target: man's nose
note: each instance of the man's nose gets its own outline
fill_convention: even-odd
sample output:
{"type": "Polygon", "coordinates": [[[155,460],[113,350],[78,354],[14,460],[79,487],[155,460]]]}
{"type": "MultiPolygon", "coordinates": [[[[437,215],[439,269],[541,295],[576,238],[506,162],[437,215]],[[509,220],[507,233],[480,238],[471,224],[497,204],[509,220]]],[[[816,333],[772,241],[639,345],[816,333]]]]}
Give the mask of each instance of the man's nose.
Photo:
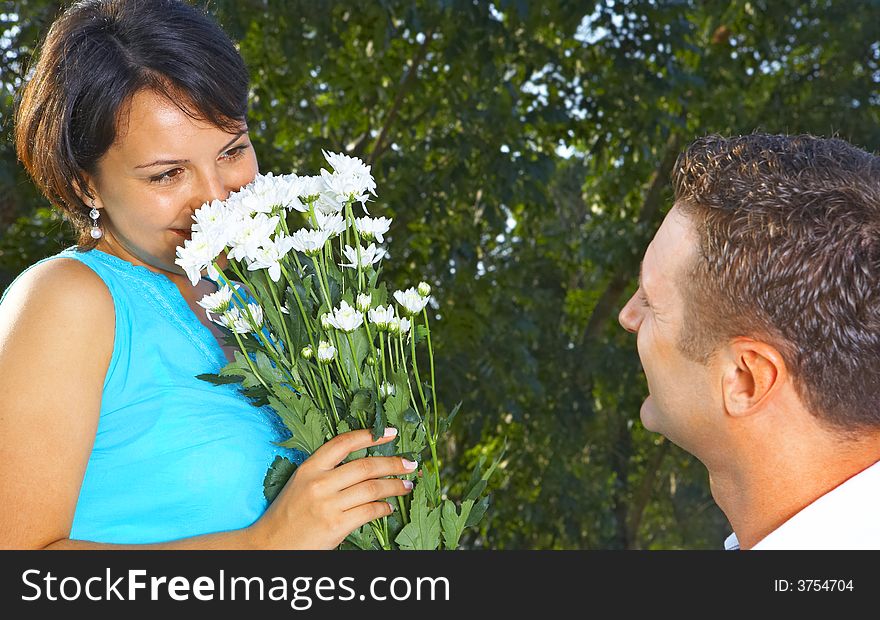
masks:
{"type": "Polygon", "coordinates": [[[636,302],[636,293],[631,297],[620,311],[618,316],[618,320],[621,326],[628,331],[633,333],[637,333],[640,322],[640,318],[636,302]]]}

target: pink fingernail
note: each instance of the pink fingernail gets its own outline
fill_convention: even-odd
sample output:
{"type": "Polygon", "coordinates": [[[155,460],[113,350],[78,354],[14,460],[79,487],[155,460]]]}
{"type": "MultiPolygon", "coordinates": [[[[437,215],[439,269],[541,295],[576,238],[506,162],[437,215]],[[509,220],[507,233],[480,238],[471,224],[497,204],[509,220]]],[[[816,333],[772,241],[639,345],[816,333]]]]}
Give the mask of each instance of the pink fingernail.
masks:
{"type": "Polygon", "coordinates": [[[384,431],[384,436],[385,438],[392,437],[396,436],[398,432],[397,428],[391,427],[386,427],[384,431]]]}
{"type": "Polygon", "coordinates": [[[412,490],[413,486],[413,482],[409,480],[403,480],[403,484],[406,489],[411,490],[412,490]]]}
{"type": "Polygon", "coordinates": [[[410,461],[404,458],[402,462],[405,468],[409,470],[414,470],[418,466],[418,462],[410,461]]]}

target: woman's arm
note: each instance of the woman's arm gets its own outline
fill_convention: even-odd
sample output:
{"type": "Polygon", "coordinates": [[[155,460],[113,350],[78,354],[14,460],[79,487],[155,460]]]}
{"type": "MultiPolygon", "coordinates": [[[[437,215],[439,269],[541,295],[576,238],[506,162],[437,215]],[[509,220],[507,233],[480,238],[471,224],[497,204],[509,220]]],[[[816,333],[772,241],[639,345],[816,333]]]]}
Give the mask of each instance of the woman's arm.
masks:
{"type": "Polygon", "coordinates": [[[86,266],[73,259],[55,259],[32,268],[15,283],[0,308],[0,521],[0,548],[61,549],[329,549],[338,545],[348,534],[370,520],[390,514],[392,507],[381,499],[407,494],[411,489],[402,480],[384,477],[411,473],[415,467],[398,457],[370,457],[339,465],[352,452],[393,440],[393,434],[374,442],[369,431],[353,431],[332,439],[302,464],[263,517],[248,528],[147,545],[116,545],[68,539],[75,508],[97,428],[103,384],[113,348],[115,314],[111,295],[102,280],[86,266]]]}
{"type": "Polygon", "coordinates": [[[66,537],[70,529],[79,492],[97,428],[103,382],[112,353],[115,322],[113,301],[104,282],[85,265],[73,259],[59,258],[37,265],[15,281],[0,308],[0,477],[0,547],[40,548],[66,537]]]}

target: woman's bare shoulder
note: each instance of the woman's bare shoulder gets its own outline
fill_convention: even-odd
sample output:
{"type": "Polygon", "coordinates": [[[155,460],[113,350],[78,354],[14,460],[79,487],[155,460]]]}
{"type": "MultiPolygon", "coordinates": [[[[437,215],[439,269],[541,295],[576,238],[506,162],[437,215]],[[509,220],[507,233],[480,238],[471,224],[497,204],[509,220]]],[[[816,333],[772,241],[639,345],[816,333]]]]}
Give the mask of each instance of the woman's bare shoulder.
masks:
{"type": "Polygon", "coordinates": [[[106,285],[97,273],[81,261],[71,258],[59,257],[33,266],[19,277],[9,289],[3,304],[22,305],[43,304],[47,302],[65,302],[65,306],[73,305],[69,310],[88,309],[98,312],[108,307],[112,310],[112,298],[106,285]]]}
{"type": "Polygon", "coordinates": [[[87,321],[94,327],[103,324],[113,325],[114,313],[113,299],[106,285],[97,273],[80,261],[70,258],[59,257],[36,265],[26,271],[10,287],[0,308],[0,339],[10,336],[9,330],[16,325],[41,325],[41,329],[64,329],[72,323],[87,321]]]}

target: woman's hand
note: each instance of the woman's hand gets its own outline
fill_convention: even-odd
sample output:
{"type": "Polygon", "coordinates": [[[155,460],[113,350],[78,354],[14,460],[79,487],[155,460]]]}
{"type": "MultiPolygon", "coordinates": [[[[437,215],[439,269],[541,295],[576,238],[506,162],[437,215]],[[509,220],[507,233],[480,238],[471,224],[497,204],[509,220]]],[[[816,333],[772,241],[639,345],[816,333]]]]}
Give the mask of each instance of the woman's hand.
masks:
{"type": "Polygon", "coordinates": [[[397,434],[396,429],[388,427],[384,437],[374,442],[370,430],[358,430],[339,435],[322,446],[300,465],[264,515],[248,529],[255,547],[267,549],[332,549],[338,546],[348,534],[372,520],[392,514],[393,508],[384,498],[405,495],[411,491],[413,485],[408,481],[384,477],[412,473],[418,465],[398,457],[366,457],[339,465],[351,452],[390,442],[397,434]]]}

